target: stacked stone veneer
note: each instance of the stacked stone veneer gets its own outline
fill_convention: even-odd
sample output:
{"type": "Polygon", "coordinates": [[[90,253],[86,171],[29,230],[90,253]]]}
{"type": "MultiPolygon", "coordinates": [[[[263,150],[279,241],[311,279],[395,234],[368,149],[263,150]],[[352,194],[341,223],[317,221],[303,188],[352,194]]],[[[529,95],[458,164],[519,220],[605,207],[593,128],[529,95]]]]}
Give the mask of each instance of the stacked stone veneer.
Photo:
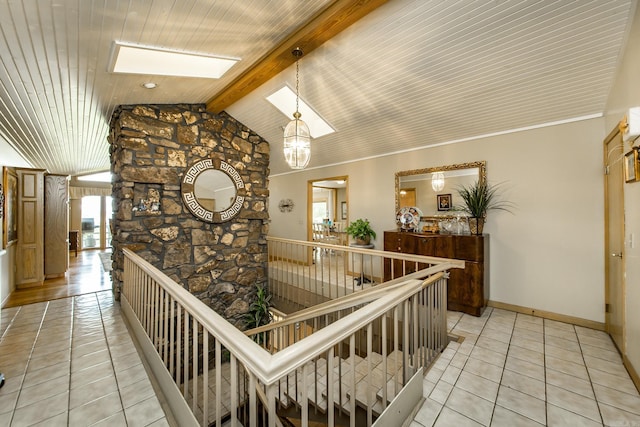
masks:
{"type": "Polygon", "coordinates": [[[267,257],[268,186],[269,146],[265,140],[225,113],[217,115],[206,112],[204,105],[138,105],[119,107],[112,116],[109,136],[113,182],[112,246],[114,251],[113,278],[114,293],[119,298],[123,275],[123,248],[129,248],[145,259],[237,326],[242,327],[242,319],[254,297],[256,285],[266,285],[267,257]],[[190,165],[205,158],[219,158],[232,165],[242,176],[247,192],[243,208],[237,216],[228,222],[214,224],[203,222],[191,214],[182,202],[180,189],[183,175],[190,165]],[[159,202],[151,209],[138,209],[141,200],[159,202]]]}

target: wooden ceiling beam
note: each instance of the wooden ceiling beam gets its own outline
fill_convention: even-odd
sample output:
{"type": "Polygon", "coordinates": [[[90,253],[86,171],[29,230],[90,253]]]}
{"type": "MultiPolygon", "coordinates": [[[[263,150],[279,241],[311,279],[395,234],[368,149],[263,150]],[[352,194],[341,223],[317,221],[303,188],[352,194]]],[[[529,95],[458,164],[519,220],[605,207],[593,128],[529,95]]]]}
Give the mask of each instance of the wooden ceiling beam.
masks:
{"type": "Polygon", "coordinates": [[[337,0],[328,7],[320,12],[302,26],[250,67],[222,90],[207,102],[207,110],[218,113],[248,94],[295,62],[295,58],[291,53],[296,47],[300,47],[305,55],[311,52],[372,11],[384,4],[389,0],[337,0]]]}

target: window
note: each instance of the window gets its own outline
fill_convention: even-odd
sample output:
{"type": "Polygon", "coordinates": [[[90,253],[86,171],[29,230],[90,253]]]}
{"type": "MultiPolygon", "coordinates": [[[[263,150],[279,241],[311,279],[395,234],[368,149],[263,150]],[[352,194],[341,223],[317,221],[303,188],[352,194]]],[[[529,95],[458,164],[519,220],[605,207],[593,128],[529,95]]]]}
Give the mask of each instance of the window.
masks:
{"type": "Polygon", "coordinates": [[[312,213],[313,223],[321,223],[324,219],[328,217],[329,208],[328,204],[327,199],[317,199],[313,201],[313,209],[312,213]]]}
{"type": "Polygon", "coordinates": [[[81,240],[83,249],[104,249],[111,246],[110,216],[111,212],[112,200],[112,196],[83,196],[81,203],[81,240]],[[109,214],[107,218],[107,210],[109,214]]]}

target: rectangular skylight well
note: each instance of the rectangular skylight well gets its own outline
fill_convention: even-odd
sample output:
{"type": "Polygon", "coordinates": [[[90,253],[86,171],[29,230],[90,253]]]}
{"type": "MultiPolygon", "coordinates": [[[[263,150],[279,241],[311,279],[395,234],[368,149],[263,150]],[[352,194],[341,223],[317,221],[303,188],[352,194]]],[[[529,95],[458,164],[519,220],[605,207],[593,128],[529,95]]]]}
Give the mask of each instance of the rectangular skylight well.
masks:
{"type": "Polygon", "coordinates": [[[87,175],[79,176],[76,178],[80,181],[106,182],[110,183],[111,181],[112,176],[110,172],[100,172],[96,173],[87,175]]]}
{"type": "MultiPolygon", "coordinates": [[[[312,138],[317,138],[335,132],[335,129],[317,114],[310,106],[301,99],[299,101],[299,111],[301,114],[301,120],[305,122],[309,127],[312,138]]],[[[285,86],[266,98],[266,99],[291,120],[293,119],[293,113],[295,112],[296,98],[295,92],[288,86],[285,86]]]]}
{"type": "Polygon", "coordinates": [[[111,72],[119,73],[176,76],[182,77],[219,78],[227,72],[240,59],[174,51],[146,46],[134,45],[115,41],[111,64],[111,72]]]}

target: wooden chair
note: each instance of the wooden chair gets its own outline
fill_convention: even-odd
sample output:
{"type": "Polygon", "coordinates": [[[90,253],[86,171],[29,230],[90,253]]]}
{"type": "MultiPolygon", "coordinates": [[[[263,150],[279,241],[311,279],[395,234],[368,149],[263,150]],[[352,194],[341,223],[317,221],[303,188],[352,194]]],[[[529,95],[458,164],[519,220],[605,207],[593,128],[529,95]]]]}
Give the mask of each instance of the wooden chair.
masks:
{"type": "Polygon", "coordinates": [[[341,223],[337,223],[330,227],[328,224],[324,224],[324,242],[330,244],[339,245],[341,240],[336,227],[341,223]]]}
{"type": "Polygon", "coordinates": [[[324,225],[320,223],[313,223],[312,226],[312,239],[313,241],[322,242],[324,237],[324,225]]]}

